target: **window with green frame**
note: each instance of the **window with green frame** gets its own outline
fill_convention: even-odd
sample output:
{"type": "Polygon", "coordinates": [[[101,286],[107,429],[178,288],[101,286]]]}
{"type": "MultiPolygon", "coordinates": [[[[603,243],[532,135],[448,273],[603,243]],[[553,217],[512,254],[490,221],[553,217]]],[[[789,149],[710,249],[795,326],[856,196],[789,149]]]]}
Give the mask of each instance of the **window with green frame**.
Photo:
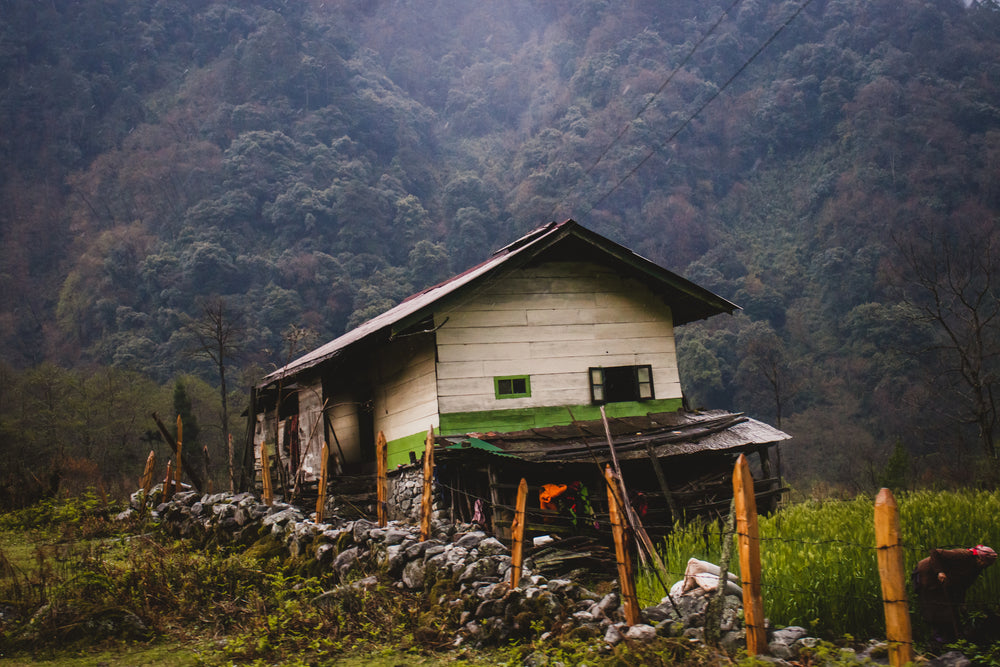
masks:
{"type": "Polygon", "coordinates": [[[651,365],[638,365],[636,366],[602,367],[593,367],[589,369],[591,398],[593,404],[650,400],[655,399],[651,365]]]}
{"type": "Polygon", "coordinates": [[[531,396],[530,379],[529,375],[520,375],[516,376],[510,376],[494,377],[494,381],[495,395],[497,399],[520,398],[531,396]]]}

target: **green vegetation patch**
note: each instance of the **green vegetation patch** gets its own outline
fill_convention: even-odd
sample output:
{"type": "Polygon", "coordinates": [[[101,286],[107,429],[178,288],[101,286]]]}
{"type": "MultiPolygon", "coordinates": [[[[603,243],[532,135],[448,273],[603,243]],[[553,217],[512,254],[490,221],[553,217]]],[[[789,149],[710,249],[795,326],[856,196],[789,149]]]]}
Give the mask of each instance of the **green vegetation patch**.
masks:
{"type": "MultiPolygon", "coordinates": [[[[863,496],[847,501],[808,502],[787,507],[769,517],[760,517],[762,580],[765,613],[775,627],[794,625],[806,627],[813,634],[832,640],[848,636],[865,639],[884,635],[884,616],[874,537],[874,498],[863,496]]],[[[979,543],[1000,544],[1000,525],[994,520],[1000,510],[1000,492],[969,490],[952,492],[916,492],[897,496],[907,572],[933,548],[968,547],[979,543]]],[[[716,522],[678,527],[661,543],[660,552],[675,580],[682,578],[688,558],[720,562],[723,526],[716,522]]],[[[1000,612],[1000,566],[987,569],[970,590],[966,601],[975,613],[1000,612]]],[[[639,578],[639,595],[644,605],[657,601],[665,594],[653,572],[647,571],[639,578]]],[[[916,637],[925,636],[925,630],[918,616],[913,615],[916,637]]],[[[734,547],[730,571],[739,573],[738,553],[734,547]]],[[[911,611],[915,609],[913,593],[910,589],[911,611]]]]}

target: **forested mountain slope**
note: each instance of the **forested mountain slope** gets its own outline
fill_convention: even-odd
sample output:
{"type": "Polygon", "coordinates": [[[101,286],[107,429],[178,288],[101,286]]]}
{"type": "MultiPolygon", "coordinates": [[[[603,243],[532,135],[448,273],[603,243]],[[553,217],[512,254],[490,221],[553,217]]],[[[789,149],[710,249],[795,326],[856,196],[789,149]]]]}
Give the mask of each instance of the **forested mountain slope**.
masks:
{"type": "MultiPolygon", "coordinates": [[[[779,424],[797,438],[785,451],[786,471],[801,485],[817,481],[858,489],[885,482],[888,458],[898,442],[925,481],[979,479],[984,468],[967,462],[991,452],[1000,332],[987,307],[996,303],[997,256],[987,256],[1000,208],[1000,8],[993,0],[965,5],[956,0],[626,1],[460,3],[429,0],[197,2],[193,0],[6,0],[0,3],[0,339],[8,388],[0,391],[0,438],[28,464],[65,428],[79,437],[80,419],[38,434],[38,406],[54,411],[51,362],[73,374],[56,384],[62,401],[103,368],[164,384],[187,372],[217,384],[189,323],[219,298],[244,334],[229,377],[282,362],[305,331],[327,340],[425,286],[472,265],[533,226],[570,217],[744,306],[742,314],[686,327],[680,344],[682,377],[694,405],[742,410],[779,424]],[[961,299],[923,301],[939,270],[957,272],[959,260],[979,261],[961,299]],[[919,318],[921,303],[975,307],[935,323],[919,318]],[[971,320],[983,335],[960,341],[941,336],[944,324],[971,320]]],[[[114,447],[139,451],[137,427],[122,428],[114,447]]],[[[53,455],[89,460],[106,446],[86,437],[87,448],[53,455]]]]}

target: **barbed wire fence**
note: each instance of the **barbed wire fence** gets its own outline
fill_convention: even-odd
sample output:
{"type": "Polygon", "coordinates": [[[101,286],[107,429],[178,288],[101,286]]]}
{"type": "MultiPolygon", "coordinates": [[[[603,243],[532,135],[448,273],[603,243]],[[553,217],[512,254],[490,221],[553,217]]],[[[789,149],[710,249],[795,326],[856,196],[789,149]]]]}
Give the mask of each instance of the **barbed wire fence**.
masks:
{"type": "MultiPolygon", "coordinates": [[[[766,608],[777,606],[774,601],[828,595],[830,590],[815,586],[817,580],[837,579],[838,573],[831,571],[799,584],[790,584],[776,579],[768,570],[769,555],[776,549],[793,545],[798,552],[824,553],[832,551],[838,561],[864,564],[863,577],[858,574],[841,583],[842,587],[837,595],[842,606],[851,606],[856,617],[878,619],[882,606],[886,603],[907,602],[912,616],[916,617],[916,597],[910,580],[906,584],[906,596],[900,599],[886,599],[879,590],[876,560],[880,548],[872,542],[865,543],[839,538],[810,538],[757,535],[764,563],[761,585],[766,608]]],[[[578,514],[574,517],[530,505],[525,510],[525,520],[534,533],[543,533],[546,527],[556,528],[559,522],[575,521],[587,528],[581,532],[591,533],[591,527],[598,526],[593,532],[610,537],[610,518],[608,513],[595,509],[589,514],[578,514]]],[[[669,591],[663,589],[684,578],[686,562],[678,563],[675,558],[662,573],[672,577],[671,581],[659,582],[648,567],[640,576],[648,584],[639,588],[638,597],[640,605],[644,608],[663,604],[669,591]]],[[[693,530],[702,530],[701,552],[689,556],[708,558],[719,549],[724,539],[734,540],[750,536],[737,530],[729,531],[722,529],[729,517],[721,517],[708,523],[694,524],[693,530]]],[[[474,506],[477,500],[491,513],[495,522],[499,514],[512,516],[517,508],[512,504],[498,502],[437,479],[434,484],[440,489],[474,506]]],[[[914,564],[928,555],[932,549],[968,547],[960,544],[920,544],[903,541],[898,546],[906,555],[906,562],[914,564]]],[[[999,608],[996,601],[973,599],[962,603],[962,608],[971,614],[993,612],[999,608]]],[[[682,528],[679,523],[654,523],[645,525],[645,530],[658,535],[665,535],[682,528]]],[[[815,618],[801,618],[797,624],[814,625],[815,618]]],[[[883,626],[875,624],[870,631],[877,632],[883,626]]],[[[919,642],[906,642],[915,647],[919,642]]]]}

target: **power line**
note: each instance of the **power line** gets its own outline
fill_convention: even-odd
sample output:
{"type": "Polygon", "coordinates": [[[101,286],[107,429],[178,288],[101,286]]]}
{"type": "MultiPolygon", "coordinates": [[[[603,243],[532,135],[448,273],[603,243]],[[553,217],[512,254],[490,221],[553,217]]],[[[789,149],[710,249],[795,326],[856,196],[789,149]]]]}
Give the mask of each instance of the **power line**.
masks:
{"type": "Polygon", "coordinates": [[[671,142],[713,101],[764,51],[795,18],[811,4],[813,0],[805,0],[740,67],[730,76],[728,80],[711,95],[690,115],[686,118],[676,130],[672,132],[662,144],[653,148],[630,170],[607,191],[591,204],[580,216],[584,216],[589,213],[618,189],[630,178],[651,158],[660,150],[671,142]]]}
{"type": "Polygon", "coordinates": [[[702,36],[682,60],[670,73],[656,91],[639,110],[630,121],[626,123],[616,137],[608,143],[591,166],[583,174],[588,176],[595,167],[599,164],[609,151],[627,132],[634,121],[640,118],[677,74],[690,60],[704,42],[717,28],[741,0],[735,0],[732,4],[702,36]]]}

